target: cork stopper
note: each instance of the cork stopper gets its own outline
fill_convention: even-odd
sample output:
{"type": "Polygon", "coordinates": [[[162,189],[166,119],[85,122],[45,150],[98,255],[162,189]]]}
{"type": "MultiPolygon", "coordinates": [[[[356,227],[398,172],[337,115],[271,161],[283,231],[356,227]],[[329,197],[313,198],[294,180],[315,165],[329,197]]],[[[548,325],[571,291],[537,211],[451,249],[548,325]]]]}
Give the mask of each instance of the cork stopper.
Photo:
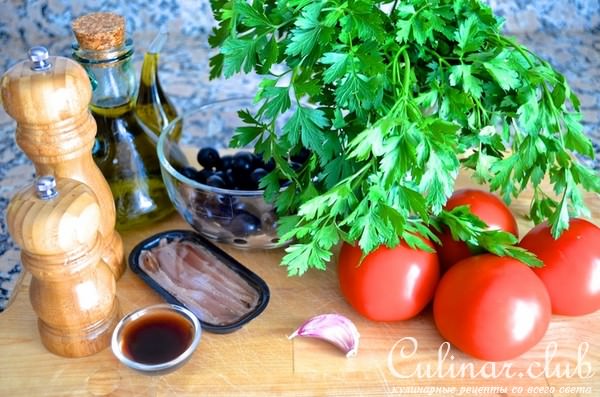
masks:
{"type": "Polygon", "coordinates": [[[80,48],[84,50],[99,51],[107,50],[121,47],[125,40],[125,19],[118,14],[105,12],[98,12],[85,15],[78,18],[72,23],[72,28],[80,48]]]}

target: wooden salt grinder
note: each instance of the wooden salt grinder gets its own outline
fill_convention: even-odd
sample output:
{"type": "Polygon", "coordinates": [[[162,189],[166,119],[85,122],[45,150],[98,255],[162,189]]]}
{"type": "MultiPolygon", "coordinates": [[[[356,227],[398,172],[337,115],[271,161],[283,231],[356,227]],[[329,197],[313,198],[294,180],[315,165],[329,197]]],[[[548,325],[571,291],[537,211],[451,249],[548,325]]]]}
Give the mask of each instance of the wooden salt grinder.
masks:
{"type": "Polygon", "coordinates": [[[7,212],[7,222],[11,236],[21,248],[21,257],[24,267],[32,273],[30,292],[31,303],[39,318],[38,325],[42,343],[50,352],[67,357],[80,357],[95,353],[109,346],[112,332],[118,321],[119,314],[113,273],[101,261],[101,241],[99,231],[101,216],[97,198],[87,185],[71,179],[55,179],[49,175],[37,179],[36,184],[17,193],[9,205],[7,212]]]}
{"type": "Polygon", "coordinates": [[[122,238],[115,230],[115,206],[110,187],[93,160],[91,152],[96,132],[96,123],[88,109],[92,93],[90,81],[84,69],[74,61],[61,57],[49,57],[46,49],[42,47],[33,47],[29,52],[30,60],[16,64],[0,79],[0,89],[4,108],[9,115],[17,121],[16,138],[17,143],[35,165],[37,175],[54,175],[58,178],[71,178],[87,184],[96,195],[100,203],[101,217],[100,231],[102,238],[102,259],[109,267],[117,280],[125,270],[122,238]]]}

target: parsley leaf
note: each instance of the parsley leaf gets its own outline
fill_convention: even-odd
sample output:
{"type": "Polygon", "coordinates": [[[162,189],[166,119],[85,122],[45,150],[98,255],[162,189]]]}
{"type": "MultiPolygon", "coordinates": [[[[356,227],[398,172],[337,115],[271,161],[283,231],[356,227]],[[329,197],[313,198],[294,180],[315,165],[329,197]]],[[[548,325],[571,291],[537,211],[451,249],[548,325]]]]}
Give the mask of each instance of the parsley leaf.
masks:
{"type": "Polygon", "coordinates": [[[291,40],[285,51],[285,53],[292,56],[297,55],[307,56],[314,48],[317,45],[321,28],[319,18],[320,13],[323,3],[318,1],[305,7],[301,16],[296,20],[295,25],[298,27],[291,31],[291,40]]]}
{"type": "Polygon", "coordinates": [[[332,65],[324,72],[323,79],[325,83],[332,83],[346,74],[347,67],[349,60],[351,60],[349,53],[325,53],[320,62],[327,65],[332,65]]]}
{"type": "Polygon", "coordinates": [[[502,88],[507,91],[519,87],[520,83],[519,75],[515,69],[515,63],[506,51],[504,51],[493,59],[483,64],[483,65],[502,88]]]}
{"type": "Polygon", "coordinates": [[[223,56],[223,73],[225,77],[230,77],[242,70],[247,73],[251,71],[256,59],[255,42],[251,40],[228,37],[223,44],[221,52],[223,56]]]}

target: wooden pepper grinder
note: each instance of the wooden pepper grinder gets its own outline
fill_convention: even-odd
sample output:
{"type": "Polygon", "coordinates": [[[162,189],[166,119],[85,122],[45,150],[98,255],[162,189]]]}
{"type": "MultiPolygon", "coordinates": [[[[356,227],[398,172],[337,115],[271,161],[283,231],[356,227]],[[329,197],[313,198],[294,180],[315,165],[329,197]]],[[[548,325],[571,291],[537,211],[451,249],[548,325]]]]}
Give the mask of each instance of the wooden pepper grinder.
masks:
{"type": "Polygon", "coordinates": [[[24,61],[13,66],[0,80],[0,89],[4,108],[9,115],[17,121],[16,138],[17,143],[35,165],[37,175],[54,175],[60,178],[71,178],[87,184],[98,197],[101,211],[102,260],[107,264],[117,280],[125,270],[123,258],[123,245],[121,237],[115,230],[115,207],[110,187],[93,160],[91,152],[96,132],[96,124],[88,109],[92,94],[90,82],[86,72],[80,65],[69,59],[61,57],[49,57],[45,47],[33,47],[29,52],[30,61],[24,61]]]}
{"type": "Polygon", "coordinates": [[[113,274],[101,261],[101,239],[99,234],[101,218],[100,208],[96,196],[88,186],[72,179],[63,178],[55,180],[51,175],[38,178],[35,184],[17,193],[9,204],[7,212],[7,222],[10,234],[21,249],[21,259],[24,266],[33,276],[30,287],[30,301],[39,318],[38,325],[42,343],[50,352],[67,357],[80,357],[95,353],[109,346],[112,332],[118,321],[119,311],[115,292],[116,284],[113,274]]]}

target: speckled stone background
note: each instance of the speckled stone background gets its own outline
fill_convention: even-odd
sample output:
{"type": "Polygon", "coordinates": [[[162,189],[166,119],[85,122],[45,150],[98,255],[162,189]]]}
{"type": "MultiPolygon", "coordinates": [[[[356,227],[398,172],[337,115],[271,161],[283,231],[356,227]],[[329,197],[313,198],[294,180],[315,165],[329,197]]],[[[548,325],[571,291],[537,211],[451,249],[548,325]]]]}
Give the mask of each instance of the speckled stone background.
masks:
{"type": "MultiPolygon", "coordinates": [[[[251,75],[227,81],[208,82],[208,63],[209,51],[205,40],[213,22],[208,0],[169,0],[149,1],[89,0],[84,2],[60,0],[33,1],[13,0],[0,0],[0,73],[26,57],[27,50],[34,45],[45,45],[53,55],[69,56],[72,39],[70,27],[71,20],[90,11],[112,11],[124,15],[127,20],[127,30],[132,33],[137,51],[135,58],[139,72],[140,58],[159,26],[166,25],[172,34],[161,57],[161,82],[179,110],[183,112],[215,99],[252,94],[257,83],[251,75]]],[[[600,0],[487,0],[494,10],[505,18],[505,31],[515,36],[523,43],[547,59],[565,75],[582,102],[585,130],[595,142],[596,151],[600,152],[600,47],[600,0]]],[[[23,274],[19,261],[17,249],[8,236],[5,221],[5,211],[12,193],[32,180],[33,169],[29,161],[16,146],[14,140],[14,122],[0,109],[0,311],[5,307],[23,274]]],[[[227,143],[213,137],[220,147],[227,143]]],[[[600,170],[598,161],[592,164],[600,170]]]]}

